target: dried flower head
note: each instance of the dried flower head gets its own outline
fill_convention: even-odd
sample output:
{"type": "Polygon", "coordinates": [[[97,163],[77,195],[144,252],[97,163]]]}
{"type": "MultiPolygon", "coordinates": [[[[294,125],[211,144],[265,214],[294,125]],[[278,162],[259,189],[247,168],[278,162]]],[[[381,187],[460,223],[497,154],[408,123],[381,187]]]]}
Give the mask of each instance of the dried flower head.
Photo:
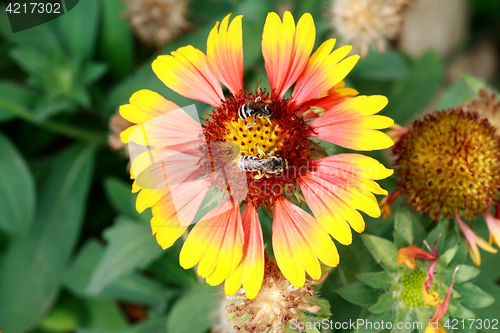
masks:
{"type": "Polygon", "coordinates": [[[248,333],[255,332],[260,332],[279,333],[284,332],[286,324],[291,321],[296,322],[298,327],[302,323],[304,311],[313,314],[320,312],[321,308],[318,304],[315,304],[315,293],[310,281],[300,288],[294,287],[283,275],[275,262],[266,258],[265,273],[261,289],[255,298],[251,299],[246,298],[243,289],[234,296],[228,297],[230,304],[226,306],[227,316],[230,325],[237,331],[243,331],[248,333]]]}
{"type": "Polygon", "coordinates": [[[183,30],[189,27],[186,17],[187,7],[187,0],[125,0],[126,9],[125,16],[129,18],[133,28],[137,35],[144,43],[158,47],[162,47],[165,43],[179,36],[183,30]]]}
{"type": "Polygon", "coordinates": [[[398,170],[398,185],[401,192],[415,209],[421,212],[428,213],[432,219],[445,218],[450,218],[458,214],[467,218],[474,217],[484,212],[496,202],[500,191],[500,138],[495,134],[495,130],[486,119],[481,119],[476,113],[466,112],[460,107],[455,109],[435,113],[415,122],[412,127],[396,144],[393,151],[398,157],[396,163],[398,170]]]}
{"type": "Polygon", "coordinates": [[[121,141],[120,134],[121,132],[134,125],[134,124],[127,120],[122,117],[118,111],[111,116],[109,124],[110,134],[108,138],[108,145],[113,151],[117,151],[123,149],[126,145],[121,141]]]}
{"type": "Polygon", "coordinates": [[[464,103],[462,104],[462,108],[466,111],[475,112],[482,118],[486,118],[490,123],[496,130],[496,134],[499,135],[500,133],[500,99],[497,98],[496,92],[488,93],[488,91],[482,88],[479,92],[479,99],[476,99],[470,102],[464,103]]]}
{"type": "Polygon", "coordinates": [[[342,38],[344,43],[352,44],[355,48],[354,51],[362,56],[366,56],[370,45],[375,44],[378,48],[380,52],[385,52],[387,40],[392,39],[399,33],[403,23],[402,11],[405,5],[409,4],[409,0],[333,0],[329,13],[331,20],[331,25],[342,38]]]}

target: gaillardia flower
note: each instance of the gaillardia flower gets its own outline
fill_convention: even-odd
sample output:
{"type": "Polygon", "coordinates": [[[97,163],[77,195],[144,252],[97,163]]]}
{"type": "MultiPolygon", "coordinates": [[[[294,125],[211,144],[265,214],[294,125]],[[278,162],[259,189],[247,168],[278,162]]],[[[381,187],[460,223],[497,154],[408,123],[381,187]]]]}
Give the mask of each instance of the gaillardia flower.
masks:
{"type": "Polygon", "coordinates": [[[461,218],[471,219],[483,214],[491,228],[495,229],[495,219],[487,212],[497,205],[500,192],[500,139],[494,127],[484,118],[473,112],[464,111],[464,106],[452,110],[437,112],[414,122],[407,130],[397,129],[399,138],[392,150],[397,157],[396,164],[398,189],[380,202],[385,212],[390,212],[390,205],[399,195],[403,195],[414,209],[422,213],[426,213],[435,220],[455,218],[468,243],[471,257],[477,266],[481,263],[478,246],[489,252],[498,252],[472,230],[461,218]]]}
{"type": "MultiPolygon", "coordinates": [[[[447,233],[443,224],[437,225],[428,235],[423,232],[413,232],[412,229],[420,222],[416,219],[408,219],[410,212],[405,213],[406,207],[400,207],[395,217],[395,242],[376,236],[364,234],[362,238],[368,250],[383,270],[376,272],[357,273],[356,278],[360,281],[346,285],[337,291],[347,301],[364,306],[370,314],[365,322],[376,322],[382,318],[391,326],[384,326],[388,331],[405,330],[432,333],[445,332],[454,318],[474,318],[475,314],[468,307],[473,307],[469,302],[480,297],[485,302],[479,307],[488,307],[495,299],[473,283],[473,279],[481,272],[478,268],[462,264],[466,259],[466,247],[457,246],[455,232],[447,233]],[[360,282],[372,288],[365,288],[363,295],[359,294],[360,282]],[[416,245],[422,243],[426,246],[416,245]],[[401,246],[395,244],[406,244],[401,246]]],[[[368,325],[364,328],[372,329],[368,325]]]]}
{"type": "Polygon", "coordinates": [[[138,191],[137,208],[140,212],[151,206],[153,215],[151,226],[159,244],[167,249],[196,221],[180,252],[180,265],[187,269],[197,265],[197,272],[213,286],[225,281],[225,292],[232,296],[242,285],[249,299],[256,297],[262,283],[264,272],[264,245],[257,209],[264,206],[273,216],[272,246],[278,267],[291,284],[298,288],[304,286],[307,274],[315,281],[321,277],[320,261],[327,266],[337,266],[339,256],[331,236],[344,246],[352,242],[351,227],[358,232],[364,231],[364,221],[358,209],[376,218],[381,214],[374,194],[387,194],[375,181],[389,176],[393,173],[374,159],[356,154],[342,154],[314,159],[316,150],[321,149],[315,139],[322,139],[350,149],[369,150],[389,148],[394,141],[378,130],[392,126],[393,120],[376,114],[388,103],[384,96],[355,96],[357,92],[344,86],[342,81],[359,59],[358,55],[346,58],[352,47],[346,46],[334,50],[335,40],[327,40],[312,54],[315,36],[315,27],[310,14],[304,14],[296,25],[291,14],[286,11],[282,21],[276,13],[269,13],[264,27],[262,49],[271,90],[246,91],[243,85],[242,15],[229,22],[229,15],[215,25],[208,38],[206,54],[192,46],[181,47],[170,55],[161,55],[152,64],[153,71],[166,86],[183,96],[212,105],[213,111],[202,126],[176,105],[153,92],[142,90],[135,93],[128,104],[121,107],[120,112],[124,118],[136,124],[122,133],[123,140],[153,147],[132,161],[133,191],[138,191]],[[220,204],[199,220],[195,217],[208,191],[213,190],[228,194],[220,204]],[[314,217],[290,201],[294,193],[308,204],[314,217]],[[149,187],[140,182],[144,170],[148,170],[149,187]],[[290,98],[283,97],[294,83],[294,88],[290,98]],[[229,90],[230,95],[224,95],[221,83],[229,90]],[[155,161],[151,166],[147,163],[152,157],[155,161]],[[154,186],[167,182],[162,188],[154,186]]]}

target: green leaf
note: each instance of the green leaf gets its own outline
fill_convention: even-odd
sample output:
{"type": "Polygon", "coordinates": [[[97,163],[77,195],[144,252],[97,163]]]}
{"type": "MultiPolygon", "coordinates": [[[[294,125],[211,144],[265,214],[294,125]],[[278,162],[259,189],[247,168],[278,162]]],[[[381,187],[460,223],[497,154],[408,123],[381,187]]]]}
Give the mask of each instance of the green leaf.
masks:
{"type": "Polygon", "coordinates": [[[410,72],[400,84],[396,85],[389,97],[389,103],[385,109],[385,115],[393,118],[395,122],[402,125],[407,123],[416,113],[420,111],[430,103],[434,97],[443,80],[444,72],[444,62],[437,53],[429,52],[424,54],[421,58],[417,60],[410,72]]]}
{"type": "MultiPolygon", "coordinates": [[[[496,284],[489,281],[484,281],[478,281],[478,282],[486,292],[487,292],[495,298],[495,302],[490,306],[486,308],[482,309],[476,310],[477,317],[483,319],[483,320],[488,319],[490,320],[490,324],[492,319],[499,319],[500,307],[500,286],[496,284]]],[[[498,326],[494,330],[491,324],[489,329],[484,329],[484,325],[482,331],[487,332],[498,332],[498,326]]]]}
{"type": "Polygon", "coordinates": [[[35,204],[35,188],[34,179],[29,168],[21,155],[13,144],[4,136],[0,133],[0,173],[0,228],[12,234],[24,234],[30,227],[34,218],[35,204]]]}
{"type": "Polygon", "coordinates": [[[426,240],[429,245],[429,246],[433,247],[434,242],[437,240],[436,247],[438,254],[444,253],[444,249],[446,236],[447,235],[445,226],[443,222],[439,222],[435,228],[429,233],[426,239],[426,240]]]}
{"type": "Polygon", "coordinates": [[[366,319],[365,319],[363,324],[359,326],[357,332],[360,333],[374,333],[382,331],[385,327],[385,323],[394,323],[396,318],[396,311],[388,311],[380,314],[372,314],[366,319]],[[384,322],[383,327],[380,323],[384,322]]]}
{"type": "Polygon", "coordinates": [[[450,302],[450,304],[448,309],[448,313],[452,316],[456,318],[471,319],[476,318],[476,315],[470,310],[464,307],[457,301],[452,299],[450,302]]]}
{"type": "Polygon", "coordinates": [[[368,273],[359,273],[355,275],[357,279],[369,286],[376,289],[388,288],[392,286],[392,282],[389,276],[386,272],[378,272],[374,273],[370,272],[368,273]]]}
{"type": "Polygon", "coordinates": [[[108,301],[89,299],[87,302],[87,307],[89,311],[89,321],[84,330],[79,329],[79,332],[97,332],[101,333],[118,331],[127,327],[127,320],[124,315],[120,310],[116,301],[108,301]]]}
{"type": "Polygon", "coordinates": [[[135,203],[136,201],[137,194],[131,192],[131,185],[115,177],[107,177],[104,182],[104,188],[106,192],[107,196],[113,207],[118,213],[121,213],[135,220],[139,220],[147,222],[151,219],[151,214],[149,210],[141,214],[137,212],[135,203]]]}
{"type": "Polygon", "coordinates": [[[328,300],[327,300],[323,298],[316,297],[311,299],[311,304],[316,305],[320,307],[320,310],[314,313],[314,317],[319,318],[328,318],[332,315],[331,310],[331,306],[328,300]]]}
{"type": "Polygon", "coordinates": [[[403,55],[399,52],[393,50],[389,50],[384,53],[374,52],[370,52],[366,58],[360,60],[350,74],[362,79],[385,80],[395,80],[404,78],[408,73],[409,67],[403,55]]]}
{"type": "Polygon", "coordinates": [[[84,1],[80,1],[75,9],[68,12],[56,20],[61,34],[65,37],[65,41],[71,55],[78,59],[90,59],[94,51],[97,29],[99,26],[99,20],[102,2],[97,0],[88,0],[84,1]]]}
{"type": "Polygon", "coordinates": [[[94,272],[87,290],[91,294],[98,294],[106,286],[120,277],[130,274],[135,270],[143,268],[161,255],[163,251],[154,238],[151,233],[150,227],[145,225],[134,222],[125,217],[119,217],[114,226],[108,229],[104,232],[104,237],[108,242],[104,255],[94,272]]]}
{"type": "Polygon", "coordinates": [[[381,295],[378,299],[376,303],[368,308],[369,311],[373,313],[381,313],[385,312],[391,308],[394,304],[395,302],[393,297],[393,293],[392,291],[381,295]]]}
{"type": "Polygon", "coordinates": [[[456,274],[455,281],[455,283],[460,284],[471,280],[478,276],[481,270],[478,268],[473,266],[465,265],[460,265],[460,267],[456,274]]]}
{"type": "Polygon", "coordinates": [[[212,325],[212,320],[211,313],[220,306],[220,301],[223,297],[220,289],[209,286],[204,283],[200,283],[192,288],[181,297],[174,305],[168,315],[166,322],[167,332],[184,333],[202,333],[209,329],[212,325]]]}
{"type": "Polygon", "coordinates": [[[408,243],[410,245],[422,246],[422,243],[426,236],[427,235],[424,228],[418,218],[410,209],[409,207],[403,206],[399,206],[395,214],[395,229],[408,243]]]}
{"type": "Polygon", "coordinates": [[[126,301],[148,305],[155,307],[157,309],[163,309],[166,301],[167,301],[174,296],[176,292],[167,291],[157,282],[142,275],[136,274],[131,274],[131,275],[120,278],[116,280],[112,283],[105,287],[97,297],[104,299],[120,299],[126,301]]]}
{"type": "Polygon", "coordinates": [[[62,154],[54,160],[51,172],[45,181],[40,191],[40,199],[36,216],[33,226],[28,233],[15,239],[11,244],[4,257],[0,279],[0,322],[5,330],[12,333],[23,332],[32,328],[40,321],[50,308],[57,295],[62,279],[64,269],[78,238],[85,210],[85,203],[90,183],[94,154],[94,149],[89,147],[75,146],[62,154]]]}
{"type": "Polygon", "coordinates": [[[397,310],[397,312],[395,322],[393,323],[393,327],[391,331],[391,333],[410,333],[413,331],[414,325],[417,325],[413,319],[412,321],[412,312],[407,309],[403,307],[402,307],[397,310]]]}
{"type": "Polygon", "coordinates": [[[45,73],[53,62],[53,61],[49,55],[40,51],[39,49],[31,45],[22,45],[12,49],[10,54],[13,59],[23,70],[29,74],[34,75],[39,75],[45,73]]]}
{"type": "Polygon", "coordinates": [[[451,261],[452,261],[456,254],[458,250],[458,245],[449,249],[439,257],[439,265],[442,267],[447,267],[451,261]]]}
{"type": "Polygon", "coordinates": [[[376,303],[378,298],[376,290],[360,282],[354,282],[337,289],[336,291],[341,297],[350,302],[354,304],[363,306],[370,305],[376,303]]]}
{"type": "Polygon", "coordinates": [[[92,239],[87,241],[69,267],[64,279],[64,282],[67,288],[75,294],[82,296],[87,296],[86,289],[90,281],[91,276],[96,267],[104,254],[104,246],[97,241],[92,239]]]}
{"type": "Polygon", "coordinates": [[[395,243],[396,248],[400,249],[400,248],[409,246],[410,244],[398,231],[394,230],[393,233],[394,245],[395,243]]]}
{"type": "Polygon", "coordinates": [[[453,266],[462,265],[467,257],[469,257],[468,253],[468,249],[467,242],[463,239],[461,239],[459,244],[458,245],[457,253],[455,255],[453,259],[450,263],[449,266],[453,266]]]}
{"type": "Polygon", "coordinates": [[[81,80],[84,85],[89,85],[93,83],[102,77],[108,69],[106,64],[104,63],[92,62],[88,64],[87,64],[83,70],[83,72],[81,75],[81,80]]]}
{"type": "Polygon", "coordinates": [[[125,77],[133,69],[133,57],[134,53],[133,46],[133,38],[129,24],[129,21],[122,17],[122,13],[126,10],[123,1],[119,0],[108,0],[102,2],[103,8],[102,27],[100,30],[100,46],[99,50],[101,55],[107,62],[113,74],[120,78],[125,77]]]}
{"type": "MultiPolygon", "coordinates": [[[[14,83],[9,81],[2,80],[0,83],[0,90],[2,93],[2,99],[4,99],[11,103],[25,107],[31,104],[35,96],[35,93],[23,86],[14,83]]],[[[8,111],[0,107],[0,122],[4,122],[12,119],[16,116],[8,111]]]]}
{"type": "Polygon", "coordinates": [[[166,292],[157,282],[142,276],[133,274],[117,279],[108,285],[97,295],[90,295],[87,291],[92,275],[104,255],[105,251],[104,246],[94,240],[90,240],[84,245],[65,276],[65,284],[67,288],[77,295],[84,297],[91,297],[111,300],[116,299],[154,306],[161,307],[166,300],[166,292]]]}
{"type": "MultiPolygon", "coordinates": [[[[165,326],[166,317],[162,317],[160,318],[155,318],[147,320],[138,324],[129,326],[125,329],[120,330],[115,333],[167,333],[165,326]]],[[[107,333],[106,331],[102,333],[107,333]]]]}
{"type": "Polygon", "coordinates": [[[416,313],[415,324],[419,326],[415,328],[419,330],[414,332],[423,333],[425,332],[427,328],[429,323],[429,319],[432,317],[432,313],[430,314],[426,311],[420,311],[416,313]]]}
{"type": "Polygon", "coordinates": [[[480,89],[485,89],[487,88],[486,84],[482,81],[470,76],[463,74],[462,79],[453,83],[445,92],[441,98],[438,104],[437,109],[439,110],[451,108],[454,108],[465,102],[468,102],[475,98],[478,94],[480,89]]]}
{"type": "Polygon", "coordinates": [[[377,236],[365,234],[362,234],[361,237],[365,245],[377,263],[379,263],[382,267],[387,268],[397,268],[397,257],[398,251],[395,245],[391,242],[386,239],[377,236]]]}
{"type": "Polygon", "coordinates": [[[182,241],[178,241],[170,248],[160,258],[150,265],[148,267],[148,273],[152,275],[156,281],[170,285],[174,285],[180,287],[191,286],[197,284],[198,280],[196,274],[193,269],[187,270],[179,266],[179,259],[180,247],[182,247],[182,241]]]}
{"type": "Polygon", "coordinates": [[[58,307],[47,316],[42,322],[41,327],[44,330],[52,332],[66,332],[71,331],[77,327],[78,323],[78,317],[72,312],[64,308],[58,307]]]}
{"type": "Polygon", "coordinates": [[[301,325],[300,324],[299,328],[304,328],[304,332],[307,333],[320,333],[319,328],[321,328],[321,323],[310,318],[308,318],[304,312],[300,312],[302,313],[299,313],[299,317],[303,324],[303,326],[301,325]]]}
{"type": "Polygon", "coordinates": [[[482,290],[482,289],[471,283],[465,283],[463,284],[459,284],[454,286],[454,290],[456,290],[462,297],[461,304],[466,307],[470,309],[477,309],[484,308],[492,304],[496,300],[492,296],[482,290]]]}

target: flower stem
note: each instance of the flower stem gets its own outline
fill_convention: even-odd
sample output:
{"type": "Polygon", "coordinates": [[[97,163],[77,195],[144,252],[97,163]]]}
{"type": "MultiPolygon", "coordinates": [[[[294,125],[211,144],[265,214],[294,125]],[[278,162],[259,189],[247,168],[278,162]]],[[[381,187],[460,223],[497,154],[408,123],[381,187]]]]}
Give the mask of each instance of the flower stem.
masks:
{"type": "Polygon", "coordinates": [[[34,114],[25,108],[0,98],[0,108],[28,122],[41,127],[52,132],[53,132],[82,141],[86,141],[93,144],[102,145],[106,145],[107,141],[106,136],[98,132],[90,131],[49,120],[40,120],[36,119],[34,114]]]}

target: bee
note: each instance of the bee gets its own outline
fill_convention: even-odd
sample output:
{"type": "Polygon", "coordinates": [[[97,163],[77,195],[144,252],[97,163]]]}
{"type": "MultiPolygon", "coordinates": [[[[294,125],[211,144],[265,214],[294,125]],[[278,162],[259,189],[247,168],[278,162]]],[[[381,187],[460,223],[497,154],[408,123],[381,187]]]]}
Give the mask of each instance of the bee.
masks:
{"type": "Polygon", "coordinates": [[[260,179],[264,177],[269,178],[271,174],[276,174],[285,171],[288,167],[288,163],[286,159],[280,157],[274,156],[274,152],[272,152],[266,157],[264,153],[259,149],[260,157],[249,155],[241,156],[237,162],[237,166],[242,170],[248,172],[256,171],[259,174],[253,178],[256,179],[260,179]]]}
{"type": "Polygon", "coordinates": [[[257,121],[257,117],[267,119],[271,125],[270,119],[272,116],[272,114],[267,104],[268,103],[261,102],[261,97],[257,97],[254,101],[250,100],[246,101],[241,107],[238,111],[238,115],[240,119],[244,120],[247,118],[254,116],[254,122],[246,125],[246,129],[247,129],[255,125],[257,121]]]}

